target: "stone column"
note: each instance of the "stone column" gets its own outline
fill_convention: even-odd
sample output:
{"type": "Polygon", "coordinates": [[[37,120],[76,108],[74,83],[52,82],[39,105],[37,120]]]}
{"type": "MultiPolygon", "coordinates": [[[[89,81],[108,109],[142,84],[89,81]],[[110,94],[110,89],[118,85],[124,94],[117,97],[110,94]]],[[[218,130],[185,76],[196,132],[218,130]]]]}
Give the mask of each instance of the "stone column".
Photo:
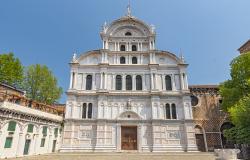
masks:
{"type": "Polygon", "coordinates": [[[81,85],[82,90],[86,90],[86,76],[88,75],[84,74],[83,73],[82,80],[82,87],[81,85]]]}
{"type": "Polygon", "coordinates": [[[155,73],[154,76],[154,82],[155,90],[156,88],[158,91],[159,87],[158,81],[159,83],[158,78],[158,74],[155,73]]]}
{"type": "Polygon", "coordinates": [[[122,90],[126,90],[126,75],[124,73],[122,76],[122,90]]]}
{"type": "Polygon", "coordinates": [[[136,90],[136,75],[133,74],[132,77],[132,90],[136,90]]]}
{"type": "Polygon", "coordinates": [[[104,79],[105,77],[104,82],[104,89],[107,89],[107,73],[104,73],[104,79]]]}
{"type": "Polygon", "coordinates": [[[101,72],[100,75],[101,75],[100,78],[100,89],[103,89],[103,72],[101,72]]]}
{"type": "Polygon", "coordinates": [[[118,43],[114,42],[114,51],[117,51],[117,45],[116,44],[118,43]]]}
{"type": "Polygon", "coordinates": [[[151,80],[151,90],[155,89],[154,88],[153,73],[152,72],[150,76],[151,80]]]}
{"type": "Polygon", "coordinates": [[[118,152],[121,151],[121,125],[118,123],[117,122],[116,129],[116,134],[117,132],[116,138],[117,136],[116,141],[116,148],[118,152]]]}
{"type": "Polygon", "coordinates": [[[165,81],[165,75],[163,74],[161,75],[162,81],[162,89],[163,91],[166,90],[165,81]]]}
{"type": "Polygon", "coordinates": [[[108,41],[106,41],[106,44],[105,49],[106,49],[110,48],[108,46],[108,41]]]}
{"type": "Polygon", "coordinates": [[[37,153],[37,148],[38,144],[37,144],[39,136],[39,132],[35,134],[34,135],[34,149],[33,154],[36,155],[37,153]]]}
{"type": "Polygon", "coordinates": [[[186,83],[185,87],[186,85],[186,90],[188,90],[188,81],[186,73],[185,76],[185,85],[186,83]]]}
{"type": "Polygon", "coordinates": [[[116,56],[116,64],[119,64],[119,57],[117,53],[116,56]]]}
{"type": "Polygon", "coordinates": [[[140,123],[137,128],[137,144],[138,148],[137,148],[140,153],[142,150],[142,137],[143,139],[142,134],[142,126],[140,123]]]}
{"type": "Polygon", "coordinates": [[[141,60],[140,64],[143,64],[143,54],[141,54],[141,60]]]}
{"type": "Polygon", "coordinates": [[[104,52],[101,52],[101,63],[104,63],[104,52]]]}
{"type": "Polygon", "coordinates": [[[158,89],[156,87],[156,75],[157,74],[153,73],[153,83],[154,89],[158,89]]]}
{"type": "Polygon", "coordinates": [[[152,60],[154,64],[155,62],[156,64],[155,59],[155,54],[154,52],[152,56],[154,56],[152,58],[154,59],[152,60]]]}
{"type": "Polygon", "coordinates": [[[176,91],[175,78],[174,74],[171,74],[172,90],[175,91],[176,91]]]}
{"type": "Polygon", "coordinates": [[[184,84],[183,73],[180,73],[180,79],[181,83],[180,81],[181,85],[181,90],[184,90],[184,84]]]}
{"type": "Polygon", "coordinates": [[[141,41],[141,51],[143,51],[143,46],[141,41]]]}
{"type": "Polygon", "coordinates": [[[116,83],[116,79],[115,76],[117,75],[113,74],[112,77],[112,90],[113,90],[117,89],[115,87],[116,83]]]}
{"type": "Polygon", "coordinates": [[[16,156],[22,156],[23,155],[23,151],[24,147],[25,139],[23,132],[20,132],[18,137],[18,141],[16,151],[16,156]]]}
{"type": "Polygon", "coordinates": [[[144,73],[142,76],[142,90],[146,90],[146,78],[144,77],[146,77],[144,73]]]}
{"type": "MultiPolygon", "coordinates": [[[[51,153],[52,151],[51,147],[52,139],[52,135],[51,134],[49,135],[48,144],[47,153],[51,153]]],[[[50,130],[50,132],[51,132],[51,131],[50,130]]]]}
{"type": "Polygon", "coordinates": [[[74,89],[77,89],[77,78],[78,74],[79,73],[75,72],[74,81],[74,89]]]}
{"type": "Polygon", "coordinates": [[[95,90],[96,88],[96,75],[97,74],[93,73],[92,78],[92,90],[95,90]]]}
{"type": "Polygon", "coordinates": [[[71,72],[70,77],[70,84],[69,88],[72,89],[73,87],[73,72],[71,72]]]}

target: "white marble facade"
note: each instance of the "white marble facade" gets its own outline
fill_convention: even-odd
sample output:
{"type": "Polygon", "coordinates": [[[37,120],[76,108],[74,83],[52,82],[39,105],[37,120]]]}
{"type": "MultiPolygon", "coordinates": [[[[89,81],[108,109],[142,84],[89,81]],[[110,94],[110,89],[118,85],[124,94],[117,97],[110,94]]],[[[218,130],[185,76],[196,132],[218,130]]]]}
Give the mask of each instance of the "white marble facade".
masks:
{"type": "Polygon", "coordinates": [[[103,49],[95,50],[77,56],[75,54],[70,64],[71,70],[71,76],[69,89],[67,92],[67,99],[63,141],[61,152],[94,151],[116,152],[125,151],[121,146],[121,127],[126,126],[133,126],[137,128],[137,135],[136,150],[141,152],[182,151],[197,151],[195,139],[190,94],[188,87],[186,69],[187,65],[184,60],[169,52],[157,50],[155,46],[155,39],[156,35],[154,27],[146,24],[129,14],[119,19],[114,21],[110,24],[105,23],[101,32],[101,36],[103,44],[103,49]]]}

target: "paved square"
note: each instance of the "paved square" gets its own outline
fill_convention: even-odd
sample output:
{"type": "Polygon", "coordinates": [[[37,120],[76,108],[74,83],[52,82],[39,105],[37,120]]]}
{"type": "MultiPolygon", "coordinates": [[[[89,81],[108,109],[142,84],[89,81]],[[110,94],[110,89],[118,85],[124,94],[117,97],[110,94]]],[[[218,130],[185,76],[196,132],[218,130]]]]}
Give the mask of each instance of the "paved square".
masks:
{"type": "Polygon", "coordinates": [[[215,160],[215,156],[211,153],[57,153],[53,154],[50,154],[34,156],[9,159],[12,160],[215,160]]]}

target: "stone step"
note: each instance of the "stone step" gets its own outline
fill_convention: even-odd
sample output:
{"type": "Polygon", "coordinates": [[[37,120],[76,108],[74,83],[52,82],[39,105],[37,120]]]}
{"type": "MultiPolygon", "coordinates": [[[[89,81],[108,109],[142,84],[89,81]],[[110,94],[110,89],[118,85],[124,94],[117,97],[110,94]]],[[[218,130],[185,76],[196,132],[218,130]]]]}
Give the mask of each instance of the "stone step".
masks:
{"type": "Polygon", "coordinates": [[[60,153],[48,154],[35,156],[31,156],[19,158],[15,159],[18,160],[215,160],[216,158],[213,153],[209,153],[205,152],[201,153],[202,152],[190,153],[175,152],[161,153],[136,153],[132,152],[124,153],[98,153],[94,152],[88,153],[84,153],[80,152],[82,153],[60,153]]]}

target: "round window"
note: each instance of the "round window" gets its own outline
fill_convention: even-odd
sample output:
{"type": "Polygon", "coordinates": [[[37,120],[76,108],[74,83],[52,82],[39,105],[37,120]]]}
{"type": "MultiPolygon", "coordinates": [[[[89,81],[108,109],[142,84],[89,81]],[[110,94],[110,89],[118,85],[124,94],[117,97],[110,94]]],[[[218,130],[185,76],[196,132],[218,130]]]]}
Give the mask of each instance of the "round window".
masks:
{"type": "Polygon", "coordinates": [[[199,100],[196,96],[192,95],[191,98],[191,104],[192,106],[196,106],[199,102],[199,100]]]}

